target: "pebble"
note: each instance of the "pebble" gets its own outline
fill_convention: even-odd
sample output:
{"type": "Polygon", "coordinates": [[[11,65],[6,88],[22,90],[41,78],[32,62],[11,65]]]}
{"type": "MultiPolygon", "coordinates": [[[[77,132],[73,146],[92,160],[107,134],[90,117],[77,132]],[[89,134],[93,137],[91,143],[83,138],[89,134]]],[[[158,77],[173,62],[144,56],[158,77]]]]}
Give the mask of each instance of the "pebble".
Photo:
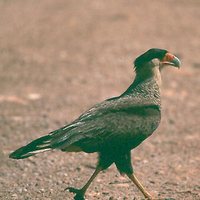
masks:
{"type": "Polygon", "coordinates": [[[18,195],[15,193],[16,194],[12,194],[11,197],[16,200],[18,199],[18,195]]]}
{"type": "Polygon", "coordinates": [[[42,188],[41,190],[40,188],[40,192],[43,193],[45,192],[45,189],[42,188]]]}
{"type": "Polygon", "coordinates": [[[41,98],[41,95],[37,93],[31,93],[27,95],[28,99],[33,100],[37,100],[41,98]]]}
{"type": "Polygon", "coordinates": [[[166,198],[163,200],[176,200],[173,198],[166,198]]]}
{"type": "Polygon", "coordinates": [[[22,193],[23,192],[23,188],[18,188],[19,193],[22,193]]]}

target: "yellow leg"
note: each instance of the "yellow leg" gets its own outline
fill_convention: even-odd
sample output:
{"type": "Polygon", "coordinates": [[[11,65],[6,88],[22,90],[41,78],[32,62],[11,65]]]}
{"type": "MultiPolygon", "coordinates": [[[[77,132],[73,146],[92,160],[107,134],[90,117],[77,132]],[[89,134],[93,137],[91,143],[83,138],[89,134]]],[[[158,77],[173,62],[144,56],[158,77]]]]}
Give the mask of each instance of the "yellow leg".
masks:
{"type": "Polygon", "coordinates": [[[103,168],[97,167],[95,171],[86,184],[83,186],[81,190],[85,193],[88,188],[92,182],[102,169],[103,168]]]}
{"type": "Polygon", "coordinates": [[[149,194],[151,193],[148,193],[144,187],[142,185],[134,174],[127,174],[127,175],[130,179],[137,187],[143,194],[145,198],[147,198],[149,200],[153,200],[153,197],[149,194]]]}

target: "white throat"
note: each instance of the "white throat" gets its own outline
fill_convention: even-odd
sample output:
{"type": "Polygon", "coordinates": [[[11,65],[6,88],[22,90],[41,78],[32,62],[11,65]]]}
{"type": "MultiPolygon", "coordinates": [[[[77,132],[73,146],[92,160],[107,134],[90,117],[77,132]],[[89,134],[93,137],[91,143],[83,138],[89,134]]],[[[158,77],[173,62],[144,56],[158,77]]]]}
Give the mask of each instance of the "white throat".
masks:
{"type": "Polygon", "coordinates": [[[159,67],[154,67],[153,71],[154,73],[154,78],[160,89],[162,83],[161,78],[161,76],[160,72],[159,67]]]}

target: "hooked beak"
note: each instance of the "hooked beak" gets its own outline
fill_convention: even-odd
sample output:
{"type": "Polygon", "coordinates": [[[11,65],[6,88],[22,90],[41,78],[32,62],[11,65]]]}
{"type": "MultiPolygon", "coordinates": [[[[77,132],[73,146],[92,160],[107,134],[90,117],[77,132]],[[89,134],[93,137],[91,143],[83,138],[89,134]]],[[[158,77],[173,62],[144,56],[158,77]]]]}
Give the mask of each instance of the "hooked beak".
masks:
{"type": "Polygon", "coordinates": [[[180,68],[181,64],[181,62],[177,57],[170,53],[166,53],[164,57],[161,61],[162,65],[171,65],[175,67],[180,68]]]}

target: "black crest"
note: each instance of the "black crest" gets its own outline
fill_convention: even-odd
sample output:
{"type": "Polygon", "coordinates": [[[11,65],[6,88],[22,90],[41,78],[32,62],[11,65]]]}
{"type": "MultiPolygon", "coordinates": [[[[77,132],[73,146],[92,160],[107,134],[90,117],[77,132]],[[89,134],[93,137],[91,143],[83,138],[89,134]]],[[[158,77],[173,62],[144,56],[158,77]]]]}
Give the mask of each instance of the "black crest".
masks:
{"type": "Polygon", "coordinates": [[[151,61],[151,60],[156,58],[161,59],[163,58],[168,51],[163,49],[153,48],[151,49],[150,49],[146,52],[135,59],[134,64],[134,65],[136,69],[144,63],[151,61]]]}

